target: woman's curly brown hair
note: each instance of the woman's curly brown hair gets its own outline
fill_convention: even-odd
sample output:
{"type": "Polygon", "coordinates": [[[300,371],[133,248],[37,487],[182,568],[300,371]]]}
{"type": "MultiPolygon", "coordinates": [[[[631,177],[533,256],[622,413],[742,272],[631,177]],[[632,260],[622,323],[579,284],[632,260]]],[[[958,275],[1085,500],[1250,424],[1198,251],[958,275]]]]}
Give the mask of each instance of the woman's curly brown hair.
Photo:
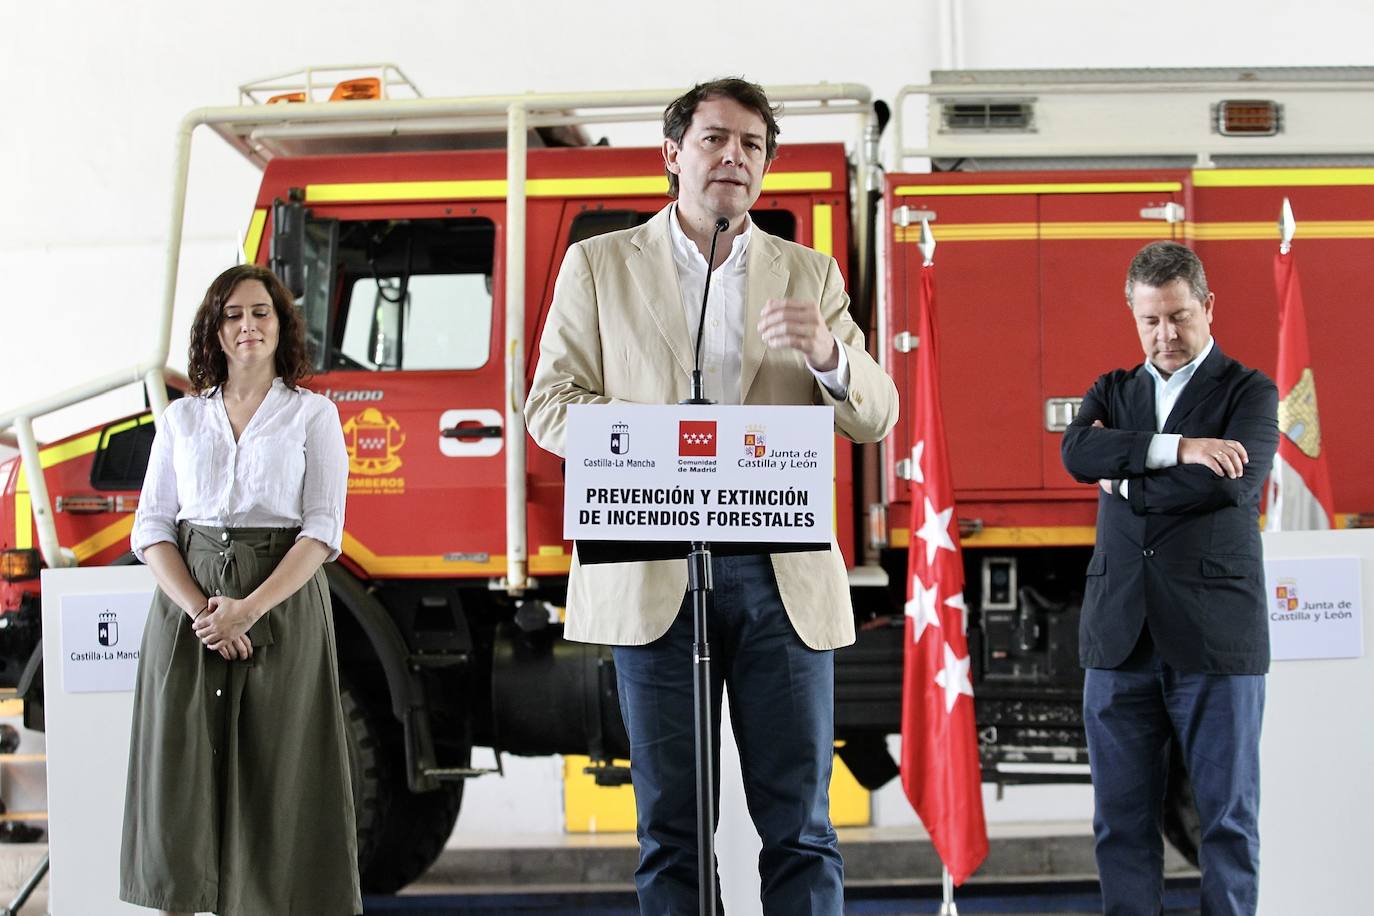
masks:
{"type": "Polygon", "coordinates": [[[279,324],[279,338],[274,356],[276,373],[288,387],[294,389],[297,384],[312,374],[312,366],[304,336],[304,326],[291,294],[273,272],[259,265],[246,264],[233,267],[220,274],[210,285],[193,319],[188,356],[188,376],[194,391],[206,394],[223,385],[227,378],[227,359],[219,340],[225,302],[241,282],[252,280],[261,282],[272,300],[279,324]]]}

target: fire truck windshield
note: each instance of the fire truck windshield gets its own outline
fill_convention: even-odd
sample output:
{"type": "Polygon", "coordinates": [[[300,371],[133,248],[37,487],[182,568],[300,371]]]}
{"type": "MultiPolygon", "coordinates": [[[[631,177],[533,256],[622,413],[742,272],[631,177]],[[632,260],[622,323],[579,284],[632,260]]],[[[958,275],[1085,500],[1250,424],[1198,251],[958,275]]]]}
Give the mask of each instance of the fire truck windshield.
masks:
{"type": "Polygon", "coordinates": [[[332,295],[313,295],[308,283],[303,306],[320,370],[460,370],[480,368],[489,362],[491,347],[495,224],[486,218],[339,221],[332,269],[327,275],[336,278],[332,295]]]}

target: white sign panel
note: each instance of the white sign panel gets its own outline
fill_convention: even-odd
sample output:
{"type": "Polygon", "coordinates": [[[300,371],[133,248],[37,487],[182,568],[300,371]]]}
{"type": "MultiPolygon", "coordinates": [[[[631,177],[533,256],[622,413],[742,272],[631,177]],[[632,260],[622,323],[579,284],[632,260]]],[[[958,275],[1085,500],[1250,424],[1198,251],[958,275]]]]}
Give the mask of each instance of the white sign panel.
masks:
{"type": "Polygon", "coordinates": [[[1330,557],[1276,558],[1266,560],[1266,598],[1269,604],[1269,622],[1272,659],[1277,660],[1361,657],[1363,650],[1360,557],[1330,557]]]}
{"type": "Polygon", "coordinates": [[[567,412],[564,536],[569,539],[738,542],[829,543],[833,533],[834,410],[827,406],[654,405],[572,405],[567,412]]]}
{"type": "Polygon", "coordinates": [[[104,594],[70,594],[62,596],[61,609],[62,687],[67,693],[126,691],[134,690],[142,635],[152,596],[151,592],[104,594]]]}
{"type": "Polygon", "coordinates": [[[120,848],[133,697],[131,680],[122,688],[90,692],[73,692],[70,677],[71,653],[140,648],[142,629],[155,583],[148,567],[136,566],[48,569],[42,570],[42,597],[44,676],[49,679],[46,692],[47,760],[50,871],[48,910],[54,916],[148,916],[152,911],[118,901],[120,848]],[[117,633],[105,627],[105,639],[116,638],[113,648],[101,645],[100,613],[116,613],[117,633]],[[81,618],[80,631],[69,634],[66,623],[81,618]]]}

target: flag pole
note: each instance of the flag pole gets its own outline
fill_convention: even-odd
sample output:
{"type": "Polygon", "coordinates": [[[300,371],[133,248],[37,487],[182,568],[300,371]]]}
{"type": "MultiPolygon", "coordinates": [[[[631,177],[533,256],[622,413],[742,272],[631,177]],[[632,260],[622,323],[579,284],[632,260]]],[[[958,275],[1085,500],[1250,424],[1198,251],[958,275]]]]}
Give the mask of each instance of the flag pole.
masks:
{"type": "MultiPolygon", "coordinates": [[[[1283,502],[1286,495],[1286,486],[1280,486],[1281,473],[1278,468],[1273,468],[1266,483],[1265,502],[1265,529],[1269,531],[1283,530],[1283,502]]],[[[1289,198],[1285,196],[1282,201],[1278,225],[1280,235],[1279,258],[1283,259],[1289,257],[1296,230],[1296,223],[1289,198]]],[[[1285,304],[1280,300],[1280,336],[1282,339],[1282,311],[1285,304]]],[[[1287,383],[1280,375],[1279,380],[1281,385],[1287,383]]],[[[1280,363],[1282,363],[1282,341],[1280,347],[1280,363]]],[[[1283,292],[1280,288],[1279,293],[1282,301],[1283,292]]],[[[1276,455],[1276,463],[1282,459],[1276,455]]]]}
{"type": "Polygon", "coordinates": [[[1280,255],[1286,255],[1290,252],[1292,243],[1296,230],[1296,223],[1289,199],[1284,196],[1281,208],[1280,218],[1278,222],[1280,231],[1280,255]]]}
{"type": "MultiPolygon", "coordinates": [[[[939,912],[939,916],[958,916],[958,910],[953,898],[953,880],[948,868],[942,865],[942,902],[939,912]]],[[[923,219],[921,223],[921,230],[919,248],[924,258],[924,266],[928,268],[933,266],[933,258],[937,242],[933,237],[928,220],[923,219]]]]}
{"type": "MultiPolygon", "coordinates": [[[[958,910],[953,898],[953,880],[948,868],[942,865],[942,903],[938,916],[958,916],[958,910]]],[[[937,243],[930,228],[929,220],[922,219],[919,248],[923,256],[924,266],[928,268],[933,266],[933,257],[937,243]]]]}
{"type": "Polygon", "coordinates": [[[942,872],[943,898],[938,916],[958,916],[958,910],[953,898],[953,882],[952,877],[947,867],[943,867],[942,872]]]}

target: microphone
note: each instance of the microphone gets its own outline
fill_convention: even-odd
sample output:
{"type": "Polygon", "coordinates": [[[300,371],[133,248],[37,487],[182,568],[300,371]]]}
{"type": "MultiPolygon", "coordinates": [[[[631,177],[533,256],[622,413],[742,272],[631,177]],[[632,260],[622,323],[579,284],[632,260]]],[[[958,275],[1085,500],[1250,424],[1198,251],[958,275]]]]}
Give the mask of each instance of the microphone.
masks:
{"type": "Polygon", "coordinates": [[[712,402],[705,398],[701,367],[701,347],[706,309],[714,263],[714,257],[719,234],[730,226],[728,219],[722,216],[717,218],[714,224],[714,231],[711,238],[710,251],[707,259],[708,267],[704,288],[696,339],[694,365],[691,377],[691,396],[683,403],[696,404],[708,404],[712,402]]]}

